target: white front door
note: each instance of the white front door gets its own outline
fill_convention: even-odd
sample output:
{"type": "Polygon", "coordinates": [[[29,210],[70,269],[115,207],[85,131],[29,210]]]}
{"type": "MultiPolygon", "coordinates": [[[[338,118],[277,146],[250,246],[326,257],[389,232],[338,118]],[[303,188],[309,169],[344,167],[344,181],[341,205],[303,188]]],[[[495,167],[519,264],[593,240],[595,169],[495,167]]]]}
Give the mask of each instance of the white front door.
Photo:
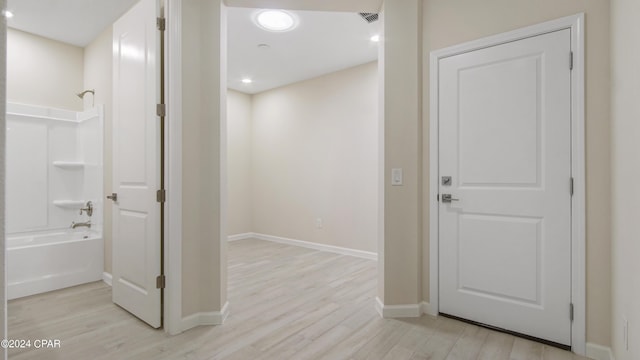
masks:
{"type": "Polygon", "coordinates": [[[113,207],[113,301],[155,328],[161,327],[161,290],[156,287],[156,278],[161,272],[160,205],[155,197],[160,185],[160,121],[156,114],[159,90],[158,43],[158,32],[156,28],[157,0],[142,0],[113,24],[114,61],[113,66],[113,184],[117,197],[113,207]]]}
{"type": "Polygon", "coordinates": [[[571,109],[570,30],[567,29],[439,59],[439,222],[439,290],[440,312],[565,345],[571,345],[570,294],[571,284],[571,109]],[[445,194],[450,194],[454,200],[446,203],[445,194]]]}

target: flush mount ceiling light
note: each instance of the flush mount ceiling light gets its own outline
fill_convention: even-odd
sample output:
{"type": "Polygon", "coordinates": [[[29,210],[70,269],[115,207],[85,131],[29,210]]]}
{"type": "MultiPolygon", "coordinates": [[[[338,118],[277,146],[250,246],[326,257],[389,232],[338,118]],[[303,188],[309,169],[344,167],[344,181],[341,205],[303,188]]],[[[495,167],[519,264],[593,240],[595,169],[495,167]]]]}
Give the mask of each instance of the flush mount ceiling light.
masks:
{"type": "Polygon", "coordinates": [[[242,83],[247,84],[251,84],[253,82],[252,79],[248,78],[243,78],[241,81],[242,83]]]}
{"type": "Polygon", "coordinates": [[[2,13],[7,19],[12,18],[14,15],[11,11],[7,10],[3,10],[2,13]]]}
{"type": "Polygon", "coordinates": [[[373,42],[379,42],[380,40],[380,35],[374,35],[370,37],[370,41],[373,42]]]}
{"type": "Polygon", "coordinates": [[[283,32],[293,30],[298,24],[298,19],[292,14],[288,12],[280,10],[260,10],[254,17],[254,22],[264,30],[276,32],[283,32]]]}

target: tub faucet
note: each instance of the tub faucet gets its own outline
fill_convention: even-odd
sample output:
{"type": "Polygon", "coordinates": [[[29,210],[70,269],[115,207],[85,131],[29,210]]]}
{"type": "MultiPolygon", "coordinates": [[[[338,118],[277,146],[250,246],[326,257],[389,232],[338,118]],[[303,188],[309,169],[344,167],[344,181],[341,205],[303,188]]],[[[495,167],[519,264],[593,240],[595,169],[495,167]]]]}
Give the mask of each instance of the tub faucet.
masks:
{"type": "Polygon", "coordinates": [[[91,228],[91,222],[90,220],[85,222],[81,222],[75,223],[77,222],[72,222],[71,227],[73,229],[77,228],[78,227],[84,227],[91,228]]]}

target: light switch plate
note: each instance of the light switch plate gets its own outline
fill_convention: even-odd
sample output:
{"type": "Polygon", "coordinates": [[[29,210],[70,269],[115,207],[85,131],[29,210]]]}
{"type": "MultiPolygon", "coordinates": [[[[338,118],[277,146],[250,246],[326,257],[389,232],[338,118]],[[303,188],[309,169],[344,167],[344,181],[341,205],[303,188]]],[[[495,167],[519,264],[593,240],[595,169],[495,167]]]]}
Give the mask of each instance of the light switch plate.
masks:
{"type": "Polygon", "coordinates": [[[394,168],[392,169],[391,180],[391,185],[394,186],[402,186],[403,184],[403,172],[402,168],[394,168]]]}

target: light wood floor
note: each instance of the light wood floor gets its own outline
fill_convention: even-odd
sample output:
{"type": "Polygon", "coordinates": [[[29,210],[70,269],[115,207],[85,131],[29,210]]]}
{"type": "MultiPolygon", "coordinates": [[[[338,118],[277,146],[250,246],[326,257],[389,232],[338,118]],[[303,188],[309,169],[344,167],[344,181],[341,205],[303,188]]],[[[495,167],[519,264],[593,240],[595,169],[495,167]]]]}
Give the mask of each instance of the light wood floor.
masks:
{"type": "Polygon", "coordinates": [[[257,240],[242,240],[229,243],[229,297],[231,314],[224,325],[215,327],[200,327],[172,337],[159,330],[153,330],[111,302],[111,289],[102,282],[98,282],[16,300],[9,301],[9,334],[11,339],[60,339],[63,347],[53,350],[10,350],[10,359],[62,359],[69,360],[100,359],[342,359],[463,359],[542,359],[555,360],[584,359],[565,351],[442,317],[435,318],[427,316],[416,319],[381,319],[374,309],[374,297],[376,293],[376,263],[372,261],[257,240]]]}

